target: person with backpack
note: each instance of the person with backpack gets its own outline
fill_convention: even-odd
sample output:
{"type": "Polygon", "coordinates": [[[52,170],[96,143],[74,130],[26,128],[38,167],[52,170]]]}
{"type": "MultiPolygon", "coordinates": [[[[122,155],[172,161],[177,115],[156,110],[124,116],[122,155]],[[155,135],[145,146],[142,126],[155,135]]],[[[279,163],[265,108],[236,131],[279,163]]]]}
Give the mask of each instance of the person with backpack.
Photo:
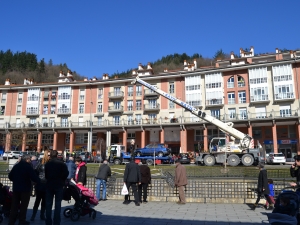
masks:
{"type": "Polygon", "coordinates": [[[36,215],[40,204],[41,204],[40,218],[41,220],[45,220],[45,215],[46,205],[45,201],[46,195],[46,187],[45,168],[45,164],[49,161],[50,157],[50,153],[47,149],[46,151],[45,149],[43,159],[39,161],[35,169],[35,171],[39,177],[40,179],[40,183],[36,184],[35,187],[36,197],[33,208],[33,212],[30,220],[33,221],[34,221],[36,215]]]}

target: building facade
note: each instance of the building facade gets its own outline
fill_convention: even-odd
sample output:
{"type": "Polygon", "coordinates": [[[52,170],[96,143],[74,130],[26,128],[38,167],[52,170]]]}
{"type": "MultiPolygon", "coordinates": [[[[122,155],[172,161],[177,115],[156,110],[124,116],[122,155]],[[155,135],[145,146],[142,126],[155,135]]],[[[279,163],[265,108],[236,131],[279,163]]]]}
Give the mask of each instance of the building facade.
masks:
{"type": "Polygon", "coordinates": [[[57,83],[38,84],[25,78],[23,85],[11,84],[8,78],[0,91],[0,137],[2,141],[3,149],[35,150],[40,151],[48,148],[74,151],[88,148],[91,141],[92,149],[96,149],[96,141],[102,139],[108,146],[114,143],[120,143],[126,146],[130,145],[130,140],[135,139],[135,147],[143,147],[150,143],[166,143],[174,153],[204,150],[209,150],[209,141],[212,137],[225,136],[218,128],[193,115],[188,111],[143,86],[139,84],[131,85],[132,80],[138,75],[142,79],[175,97],[225,122],[233,122],[235,128],[253,137],[256,145],[261,144],[266,152],[283,152],[289,159],[299,151],[300,130],[299,117],[300,104],[299,95],[300,56],[300,52],[294,51],[281,53],[277,48],[275,54],[254,55],[254,48],[251,46],[249,53],[240,48],[240,55],[237,59],[231,52],[231,58],[226,60],[217,60],[215,66],[210,67],[198,68],[196,60],[190,63],[185,61],[181,70],[171,72],[166,69],[163,73],[154,74],[150,64],[145,68],[140,64],[137,69],[132,71],[132,78],[109,78],[106,73],[100,81],[95,78],[90,80],[74,81],[70,71],[66,74],[60,72],[57,83]]]}

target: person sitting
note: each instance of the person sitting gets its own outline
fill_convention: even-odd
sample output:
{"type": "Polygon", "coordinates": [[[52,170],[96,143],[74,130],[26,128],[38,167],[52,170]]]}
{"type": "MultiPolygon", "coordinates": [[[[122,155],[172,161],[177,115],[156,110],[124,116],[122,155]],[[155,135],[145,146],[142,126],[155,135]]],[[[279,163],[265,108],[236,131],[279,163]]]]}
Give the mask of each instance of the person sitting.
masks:
{"type": "Polygon", "coordinates": [[[285,197],[281,197],[280,200],[280,205],[274,209],[272,213],[277,213],[286,214],[292,216],[296,215],[296,207],[295,202],[291,201],[289,198],[285,197]]]}

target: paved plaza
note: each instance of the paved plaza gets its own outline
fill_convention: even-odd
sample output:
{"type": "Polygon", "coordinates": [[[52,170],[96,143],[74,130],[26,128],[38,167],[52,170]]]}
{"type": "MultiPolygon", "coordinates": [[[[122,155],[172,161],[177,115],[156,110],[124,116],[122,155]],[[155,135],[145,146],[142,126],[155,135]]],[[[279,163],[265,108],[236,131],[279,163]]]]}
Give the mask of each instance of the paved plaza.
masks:
{"type": "MultiPolygon", "coordinates": [[[[69,225],[73,224],[82,225],[93,224],[122,225],[129,225],[140,224],[144,225],[148,224],[163,225],[170,225],[181,224],[185,225],[192,224],[204,225],[205,224],[240,225],[255,224],[263,224],[268,223],[266,213],[271,211],[267,211],[262,208],[258,208],[254,211],[250,209],[248,205],[244,204],[214,204],[192,203],[188,203],[184,205],[178,205],[173,202],[149,202],[136,207],[133,201],[129,205],[125,205],[119,200],[108,200],[104,202],[102,201],[94,208],[97,212],[96,219],[94,220],[87,215],[74,222],[62,215],[61,225],[69,225]]],[[[32,212],[33,203],[35,198],[31,198],[31,199],[27,216],[28,221],[32,212]]],[[[35,225],[46,224],[39,219],[39,212],[35,220],[36,221],[30,223],[35,225]]],[[[67,206],[71,206],[75,202],[68,203],[64,200],[62,212],[67,206]]],[[[3,224],[7,224],[9,219],[4,219],[3,224]]]]}

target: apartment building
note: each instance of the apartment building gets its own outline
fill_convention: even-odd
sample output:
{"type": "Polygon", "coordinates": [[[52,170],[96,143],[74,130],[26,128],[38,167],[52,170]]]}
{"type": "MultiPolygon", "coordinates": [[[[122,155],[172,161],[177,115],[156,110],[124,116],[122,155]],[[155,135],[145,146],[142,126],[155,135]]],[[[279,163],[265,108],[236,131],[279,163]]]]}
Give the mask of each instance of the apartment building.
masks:
{"type": "Polygon", "coordinates": [[[143,147],[150,143],[164,143],[171,147],[174,153],[204,150],[209,149],[209,140],[213,137],[225,135],[218,128],[193,115],[188,111],[139,84],[132,85],[131,82],[137,74],[142,79],[175,97],[225,122],[233,122],[235,128],[255,138],[255,145],[261,144],[266,152],[283,152],[289,159],[299,151],[300,130],[299,119],[299,82],[300,52],[292,51],[283,53],[276,49],[275,53],[260,55],[255,55],[253,46],[248,53],[240,48],[240,55],[237,59],[232,51],[230,59],[222,60],[217,60],[213,67],[197,68],[197,61],[183,63],[181,71],[165,71],[159,74],[154,74],[150,63],[145,68],[140,64],[132,73],[132,78],[109,78],[108,74],[104,74],[101,80],[94,78],[89,80],[79,81],[74,80],[71,72],[59,74],[57,83],[39,84],[25,78],[23,85],[11,84],[8,78],[0,91],[0,138],[6,150],[17,147],[22,150],[31,149],[39,151],[46,148],[75,150],[88,148],[89,140],[92,140],[92,149],[96,149],[95,144],[98,139],[103,139],[108,147],[111,143],[121,143],[128,147],[130,140],[134,139],[136,147],[143,147]],[[21,139],[21,142],[14,142],[14,139],[21,139]]]}

